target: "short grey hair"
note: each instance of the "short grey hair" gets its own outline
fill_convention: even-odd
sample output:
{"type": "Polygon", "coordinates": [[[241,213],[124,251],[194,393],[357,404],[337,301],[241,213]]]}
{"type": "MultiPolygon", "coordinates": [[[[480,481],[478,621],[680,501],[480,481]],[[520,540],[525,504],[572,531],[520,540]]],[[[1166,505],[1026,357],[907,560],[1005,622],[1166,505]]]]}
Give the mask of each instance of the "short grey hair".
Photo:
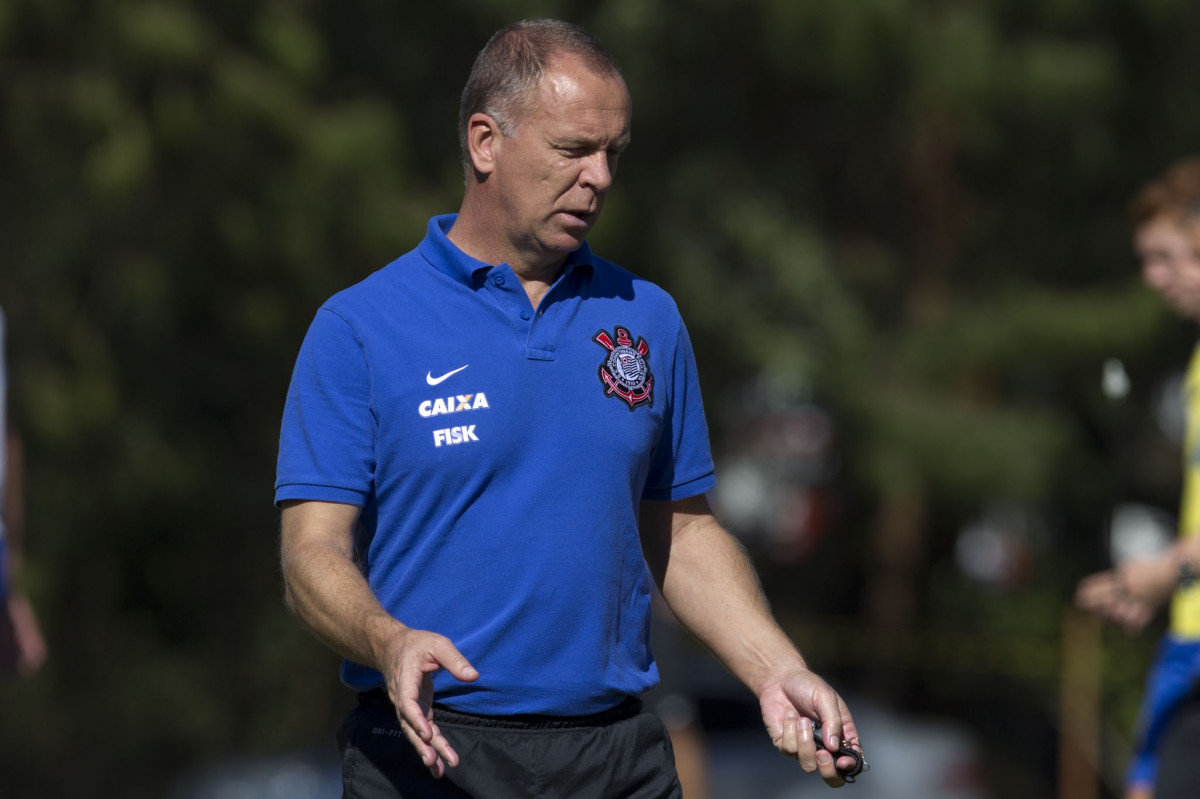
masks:
{"type": "Polygon", "coordinates": [[[513,135],[527,112],[529,103],[555,57],[569,55],[581,58],[589,68],[600,74],[621,77],[621,72],[612,54],[591,34],[576,25],[555,19],[531,19],[514,23],[496,32],[477,56],[461,96],[458,124],[458,132],[462,162],[468,176],[472,167],[468,143],[468,121],[473,114],[481,112],[493,118],[505,136],[513,135]]]}

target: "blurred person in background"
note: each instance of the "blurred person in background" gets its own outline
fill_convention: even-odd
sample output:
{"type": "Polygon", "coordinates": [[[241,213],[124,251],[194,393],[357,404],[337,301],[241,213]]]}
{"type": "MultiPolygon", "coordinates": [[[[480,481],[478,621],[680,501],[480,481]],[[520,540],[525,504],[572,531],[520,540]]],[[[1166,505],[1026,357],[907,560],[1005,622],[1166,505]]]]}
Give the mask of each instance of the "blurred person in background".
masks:
{"type": "Polygon", "coordinates": [[[840,696],[812,671],[773,619],[745,553],[711,514],[704,494],[715,481],[692,349],[677,309],[665,291],[592,254],[586,243],[630,135],[631,104],[624,80],[608,51],[588,33],[558,20],[532,20],[503,28],[481,50],[463,93],[458,127],[466,184],[459,214],[433,217],[418,248],[331,299],[318,312],[298,356],[284,411],[276,492],[282,515],[281,557],[289,606],[315,634],[343,656],[342,679],[360,694],[339,732],[347,797],[679,797],[679,781],[663,723],[642,709],[641,695],[659,679],[649,643],[652,576],[677,618],[756,694],[769,736],[780,751],[836,788],[856,760],[839,743],[858,747],[855,723],[840,696]],[[821,726],[825,744],[817,747],[813,724],[821,726]]]}
{"type": "Polygon", "coordinates": [[[4,316],[0,310],[0,425],[5,431],[4,447],[0,463],[0,612],[0,673],[30,676],[36,672],[45,660],[47,649],[33,607],[20,585],[24,532],[23,477],[23,451],[20,440],[12,426],[7,411],[7,374],[5,357],[4,316]]]}
{"type": "MultiPolygon", "coordinates": [[[[1183,462],[1184,474],[1177,542],[1160,556],[1131,559],[1114,568],[1082,579],[1075,594],[1078,606],[1122,626],[1131,633],[1140,632],[1164,606],[1170,604],[1169,625],[1149,674],[1137,728],[1133,759],[1127,775],[1125,799],[1175,799],[1200,796],[1200,587],[1196,583],[1200,562],[1200,348],[1198,344],[1186,374],[1183,397],[1187,421],[1183,462]]],[[[1137,193],[1131,205],[1135,248],[1145,283],[1159,294],[1176,315],[1194,322],[1200,321],[1200,161],[1200,157],[1178,161],[1137,193]]]]}

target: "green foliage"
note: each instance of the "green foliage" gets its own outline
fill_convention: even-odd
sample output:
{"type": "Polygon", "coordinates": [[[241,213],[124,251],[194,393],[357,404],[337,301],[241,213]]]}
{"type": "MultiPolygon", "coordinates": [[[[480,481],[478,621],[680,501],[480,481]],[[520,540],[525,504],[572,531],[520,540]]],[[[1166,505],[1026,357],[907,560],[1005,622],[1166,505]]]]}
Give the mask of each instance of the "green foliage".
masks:
{"type": "MultiPolygon", "coordinates": [[[[1026,501],[1065,525],[1050,541],[1050,562],[1079,564],[1096,545],[1093,525],[1116,490],[1105,401],[1097,395],[1100,365],[1109,356],[1137,364],[1131,414],[1149,405],[1148,386],[1190,346],[1136,281],[1122,209],[1137,183],[1195,146],[1200,120],[1185,76],[1198,74],[1200,11],[1184,0],[928,3],[915,0],[815,0],[436,3],[115,1],[11,0],[0,5],[0,298],[9,319],[14,398],[31,458],[28,584],[49,631],[53,659],[36,680],[0,686],[0,794],[157,797],[178,769],[224,754],[326,741],[347,698],[333,680],[334,659],[285,617],[276,566],[276,514],[270,504],[277,428],[293,355],[319,302],[413,246],[430,215],[455,209],[462,186],[454,130],[457,96],[475,53],[494,29],[518,16],[561,15],[597,31],[622,61],[635,101],[635,137],[593,243],[597,250],[670,288],[688,319],[712,409],[760,373],[805,390],[832,408],[842,428],[841,479],[864,503],[842,518],[849,537],[863,539],[879,497],[912,491],[931,511],[930,557],[942,558],[956,524],[996,497],[1026,501]]],[[[950,602],[943,557],[924,599],[931,624],[953,620],[949,605],[982,607],[978,625],[1007,631],[1023,620],[1049,627],[1076,573],[1042,579],[1022,601],[950,602]]]]}

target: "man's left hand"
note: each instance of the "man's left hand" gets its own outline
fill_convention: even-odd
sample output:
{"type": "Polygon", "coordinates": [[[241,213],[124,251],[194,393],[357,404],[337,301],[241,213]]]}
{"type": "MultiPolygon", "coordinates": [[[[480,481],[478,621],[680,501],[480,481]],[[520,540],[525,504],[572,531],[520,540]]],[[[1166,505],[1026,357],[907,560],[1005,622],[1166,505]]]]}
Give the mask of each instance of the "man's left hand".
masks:
{"type": "Polygon", "coordinates": [[[765,683],[758,696],[766,729],[777,749],[786,756],[797,759],[805,773],[819,772],[823,780],[831,787],[840,787],[846,782],[838,769],[848,771],[856,765],[855,758],[845,755],[837,758],[836,753],[844,741],[861,754],[858,732],[848,708],[836,691],[817,675],[805,668],[795,668],[765,683]],[[819,719],[824,746],[818,748],[813,737],[813,719],[819,719]]]}

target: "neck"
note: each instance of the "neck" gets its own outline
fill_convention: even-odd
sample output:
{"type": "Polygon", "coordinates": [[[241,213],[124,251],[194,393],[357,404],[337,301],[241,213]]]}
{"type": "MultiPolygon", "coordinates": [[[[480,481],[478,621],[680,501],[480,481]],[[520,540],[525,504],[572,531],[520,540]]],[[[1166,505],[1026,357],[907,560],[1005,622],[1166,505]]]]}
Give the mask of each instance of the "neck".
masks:
{"type": "Polygon", "coordinates": [[[497,265],[507,263],[522,283],[535,309],[563,269],[567,254],[559,252],[546,252],[532,243],[527,246],[509,240],[502,226],[490,225],[485,221],[495,216],[472,212],[469,201],[465,199],[455,222],[446,237],[466,254],[482,262],[497,265]]]}

